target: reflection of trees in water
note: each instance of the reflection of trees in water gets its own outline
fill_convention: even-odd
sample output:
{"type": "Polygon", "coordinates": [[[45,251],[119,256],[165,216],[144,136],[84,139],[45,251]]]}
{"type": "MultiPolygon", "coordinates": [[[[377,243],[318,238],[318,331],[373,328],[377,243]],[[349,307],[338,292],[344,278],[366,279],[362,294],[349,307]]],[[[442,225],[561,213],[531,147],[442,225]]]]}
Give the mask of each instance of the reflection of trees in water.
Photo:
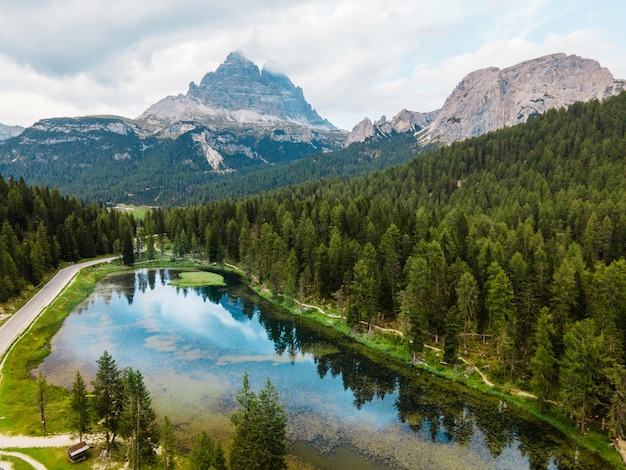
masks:
{"type": "MultiPolygon", "coordinates": [[[[294,362],[298,354],[312,354],[319,377],[341,377],[344,389],[353,392],[354,405],[357,409],[376,399],[382,399],[390,393],[397,393],[395,405],[399,420],[415,433],[425,433],[433,442],[444,443],[453,442],[463,446],[469,445],[474,436],[479,436],[493,458],[500,457],[507,446],[517,447],[522,455],[528,458],[529,468],[544,469],[551,463],[560,468],[598,468],[590,455],[571,448],[566,439],[550,427],[538,422],[495,398],[481,395],[457,384],[408,367],[402,373],[402,364],[392,361],[394,367],[388,367],[383,356],[379,362],[359,353],[360,345],[339,333],[320,326],[304,318],[283,313],[267,300],[254,296],[237,278],[226,275],[227,288],[211,286],[193,289],[205,301],[224,305],[237,321],[248,321],[256,315],[278,355],[287,354],[294,362]]],[[[132,302],[135,289],[153,289],[159,278],[163,285],[172,273],[162,270],[138,274],[135,282],[118,282],[115,286],[132,302]]]]}
{"type": "Polygon", "coordinates": [[[387,394],[397,392],[396,406],[399,420],[415,432],[426,431],[432,441],[441,443],[454,442],[462,446],[468,445],[479,430],[485,445],[493,459],[499,457],[507,446],[519,447],[521,454],[529,459],[529,469],[546,469],[552,458],[558,468],[572,468],[576,456],[579,467],[582,460],[586,461],[591,469],[595,467],[593,459],[588,454],[584,456],[568,446],[565,438],[552,428],[537,421],[496,398],[480,395],[452,382],[438,378],[425,372],[414,371],[403,374],[384,365],[385,358],[378,362],[361,355],[349,344],[353,341],[333,332],[320,333],[303,318],[276,313],[276,308],[264,300],[259,300],[258,319],[275,345],[276,352],[281,355],[286,353],[295,358],[298,353],[309,353],[313,355],[319,377],[323,378],[328,374],[334,377],[341,376],[345,389],[350,389],[354,396],[354,406],[358,409],[375,399],[383,399],[387,394]],[[331,344],[340,351],[327,354],[316,354],[323,343],[331,344]]]}

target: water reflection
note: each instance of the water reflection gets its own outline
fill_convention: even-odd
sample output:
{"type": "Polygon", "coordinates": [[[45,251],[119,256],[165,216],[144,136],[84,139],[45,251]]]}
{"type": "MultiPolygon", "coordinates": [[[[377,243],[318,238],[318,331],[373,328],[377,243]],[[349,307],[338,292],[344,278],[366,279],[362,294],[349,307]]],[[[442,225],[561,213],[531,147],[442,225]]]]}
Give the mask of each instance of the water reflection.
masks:
{"type": "Polygon", "coordinates": [[[233,398],[245,370],[250,373],[251,385],[260,387],[268,376],[279,389],[289,417],[289,436],[293,451],[304,458],[314,455],[319,468],[361,468],[366,460],[368,468],[600,468],[601,464],[584,452],[576,452],[559,433],[501,402],[373,353],[362,354],[362,345],[299,317],[286,314],[253,294],[235,278],[227,278],[228,287],[180,289],[167,284],[178,273],[166,270],[146,270],[109,277],[99,284],[94,295],[70,316],[52,342],[52,352],[40,369],[53,383],[69,386],[77,369],[90,381],[95,374],[96,360],[106,348],[122,367],[128,365],[142,371],[159,414],[171,416],[181,434],[192,435],[203,428],[225,437],[229,431],[228,416],[234,407],[233,398]]]}

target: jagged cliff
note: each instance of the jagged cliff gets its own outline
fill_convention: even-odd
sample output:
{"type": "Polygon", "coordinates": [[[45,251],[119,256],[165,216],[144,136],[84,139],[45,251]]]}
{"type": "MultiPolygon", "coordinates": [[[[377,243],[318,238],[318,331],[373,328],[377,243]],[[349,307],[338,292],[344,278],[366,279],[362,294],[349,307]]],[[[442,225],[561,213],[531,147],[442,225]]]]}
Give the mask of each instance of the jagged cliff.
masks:
{"type": "Polygon", "coordinates": [[[448,143],[483,134],[490,131],[524,122],[529,118],[553,108],[565,107],[577,101],[588,101],[592,99],[601,99],[618,94],[625,88],[625,80],[616,80],[608,69],[601,67],[597,61],[576,56],[558,53],[523,62],[503,70],[493,67],[472,72],[461,81],[448,98],[432,123],[420,135],[421,141],[436,141],[448,143]]]}
{"type": "Polygon", "coordinates": [[[363,142],[371,138],[384,138],[394,134],[409,132],[417,132],[424,128],[433,121],[439,110],[433,112],[425,113],[414,112],[403,109],[389,121],[383,116],[378,120],[373,123],[370,119],[366,117],[360,123],[356,124],[348,136],[344,145],[347,146],[353,143],[363,142]]]}
{"type": "Polygon", "coordinates": [[[306,100],[300,87],[296,87],[286,75],[274,72],[265,67],[261,70],[240,52],[232,52],[227,58],[214,72],[207,73],[198,85],[191,81],[187,95],[169,96],[151,106],[137,120],[151,126],[168,126],[179,121],[193,121],[205,125],[220,126],[230,123],[265,124],[292,124],[326,130],[336,129],[329,121],[320,117],[306,100]]]}

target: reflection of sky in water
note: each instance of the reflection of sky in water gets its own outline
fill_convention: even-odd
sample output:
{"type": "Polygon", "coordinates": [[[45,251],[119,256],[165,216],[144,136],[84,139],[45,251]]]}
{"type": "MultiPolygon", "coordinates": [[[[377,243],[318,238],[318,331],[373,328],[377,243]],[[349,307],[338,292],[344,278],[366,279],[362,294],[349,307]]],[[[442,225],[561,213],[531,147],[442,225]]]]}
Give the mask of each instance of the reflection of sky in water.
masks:
{"type": "Polygon", "coordinates": [[[358,415],[353,405],[354,398],[350,390],[344,390],[341,376],[333,377],[329,374],[321,381],[311,354],[298,351],[293,357],[286,352],[280,356],[276,354],[274,344],[255,315],[250,319],[243,311],[243,305],[223,294],[217,304],[197,294],[194,289],[179,289],[161,283],[158,273],[155,288],[134,292],[131,305],[122,291],[117,290],[92,296],[88,307],[80,313],[68,316],[63,327],[53,339],[51,354],[42,368],[52,381],[70,386],[66,376],[56,377],[54,371],[70,364],[81,364],[80,371],[91,380],[96,370],[96,362],[106,348],[121,367],[129,366],[141,371],[143,375],[152,379],[157,390],[166,387],[169,393],[176,394],[176,384],[159,382],[158,375],[185,374],[200,381],[204,380],[208,371],[214,380],[218,380],[227,393],[219,403],[232,404],[232,394],[240,388],[243,374],[249,372],[252,386],[258,389],[263,386],[268,376],[291,407],[333,415],[342,415],[347,422],[358,419],[381,425],[397,421],[393,407],[394,396],[365,404],[358,415]]]}
{"type": "MultiPolygon", "coordinates": [[[[168,271],[137,271],[135,278],[128,274],[111,277],[101,283],[82,311],[68,316],[62,328],[52,340],[52,352],[40,369],[52,383],[70,386],[76,370],[80,370],[88,383],[94,378],[99,357],[107,349],[121,368],[129,366],[142,371],[158,412],[186,424],[218,414],[229,415],[234,405],[233,396],[240,387],[243,374],[248,371],[253,390],[263,387],[268,377],[277,388],[290,418],[290,424],[299,440],[328,439],[333,431],[336,446],[350,441],[371,449],[378,440],[391,439],[392,452],[400,452],[399,442],[434,462],[441,468],[455,468],[459,461],[487,468],[494,468],[484,444],[483,433],[475,427],[469,444],[465,447],[444,445],[448,440],[442,428],[437,434],[436,444],[431,441],[428,421],[419,432],[410,431],[408,425],[400,423],[395,405],[398,398],[397,388],[382,398],[367,401],[358,409],[354,406],[355,394],[346,388],[341,374],[334,375],[329,371],[321,380],[312,354],[297,350],[292,357],[287,350],[280,356],[276,354],[274,343],[259,320],[257,306],[250,319],[241,301],[230,298],[224,289],[205,296],[197,289],[180,289],[167,285],[168,271]],[[320,429],[311,431],[306,427],[319,421],[320,429]]],[[[521,456],[516,443],[505,447],[495,468],[523,468],[528,466],[528,458],[521,456]]]]}

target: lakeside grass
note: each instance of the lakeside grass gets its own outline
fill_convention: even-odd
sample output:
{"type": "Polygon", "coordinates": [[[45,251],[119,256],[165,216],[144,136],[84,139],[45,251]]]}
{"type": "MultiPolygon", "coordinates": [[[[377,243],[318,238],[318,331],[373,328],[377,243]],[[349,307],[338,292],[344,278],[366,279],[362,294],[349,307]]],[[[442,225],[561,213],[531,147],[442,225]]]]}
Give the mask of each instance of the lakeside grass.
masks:
{"type": "MultiPolygon", "coordinates": [[[[119,265],[100,265],[82,269],[74,280],[52,304],[47,308],[18,340],[7,354],[2,369],[2,380],[0,387],[0,432],[11,434],[42,435],[43,431],[37,404],[38,388],[37,380],[32,373],[43,361],[50,352],[50,340],[61,327],[66,316],[93,292],[96,282],[107,274],[122,269],[119,265]]],[[[69,428],[69,395],[66,389],[50,385],[47,390],[46,421],[47,433],[66,432],[69,428]]]]}
{"type": "MultiPolygon", "coordinates": [[[[8,449],[9,451],[22,453],[29,456],[43,465],[48,469],[63,470],[77,469],[80,470],[91,469],[95,458],[94,454],[96,450],[92,448],[89,452],[91,453],[89,458],[80,462],[72,463],[68,460],[67,448],[21,448],[17,449],[8,449]]],[[[24,464],[23,468],[32,470],[32,466],[24,461],[20,460],[24,464]]],[[[18,467],[13,467],[17,470],[18,467]]]]}

